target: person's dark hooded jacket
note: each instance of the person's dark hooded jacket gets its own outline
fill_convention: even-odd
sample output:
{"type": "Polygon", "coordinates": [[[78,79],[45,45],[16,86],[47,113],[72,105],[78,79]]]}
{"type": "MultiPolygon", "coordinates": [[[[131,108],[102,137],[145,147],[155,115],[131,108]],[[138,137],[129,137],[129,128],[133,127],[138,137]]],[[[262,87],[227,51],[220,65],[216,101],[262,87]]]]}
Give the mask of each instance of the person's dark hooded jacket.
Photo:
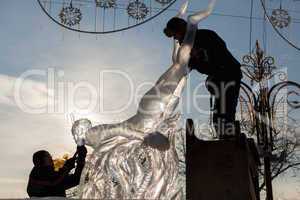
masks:
{"type": "Polygon", "coordinates": [[[64,197],[66,196],[66,190],[73,187],[77,186],[79,184],[82,171],[85,163],[86,151],[79,152],[76,161],[77,165],[73,174],[70,174],[70,172],[75,166],[75,158],[72,158],[66,161],[64,167],[57,172],[55,171],[53,166],[43,166],[39,167],[35,166],[31,171],[27,187],[27,192],[30,197],[47,197],[51,196],[64,197]]]}

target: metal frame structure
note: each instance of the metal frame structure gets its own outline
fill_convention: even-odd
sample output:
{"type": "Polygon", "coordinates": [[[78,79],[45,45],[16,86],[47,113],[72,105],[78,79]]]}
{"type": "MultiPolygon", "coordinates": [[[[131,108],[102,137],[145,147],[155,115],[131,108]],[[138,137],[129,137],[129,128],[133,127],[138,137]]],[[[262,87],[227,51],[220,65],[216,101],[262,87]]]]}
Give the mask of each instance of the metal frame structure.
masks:
{"type": "Polygon", "coordinates": [[[243,73],[250,81],[250,85],[242,82],[241,91],[240,102],[246,102],[246,109],[248,112],[250,124],[249,126],[253,128],[253,134],[255,134],[258,145],[261,151],[261,155],[264,161],[264,178],[266,189],[267,200],[273,200],[271,166],[274,155],[272,154],[274,149],[274,135],[279,133],[276,129],[277,108],[277,100],[281,91],[293,86],[294,90],[287,92],[286,99],[287,104],[294,109],[296,109],[300,107],[299,101],[290,101],[289,99],[290,95],[300,96],[300,84],[286,80],[286,75],[282,72],[275,72],[276,67],[274,65],[274,58],[267,55],[266,57],[257,40],[255,51],[243,57],[243,66],[242,64],[243,73]],[[281,77],[281,81],[269,87],[269,81],[276,75],[281,77]],[[251,88],[255,83],[257,87],[255,90],[251,88]]]}
{"type": "MultiPolygon", "coordinates": [[[[176,1],[177,0],[168,0],[169,2],[170,3],[165,3],[168,1],[161,1],[164,2],[164,3],[161,10],[159,11],[155,14],[143,20],[137,20],[137,23],[133,25],[125,26],[123,28],[119,28],[114,30],[102,31],[91,31],[78,29],[71,26],[69,26],[60,22],[52,16],[49,13],[45,8],[42,3],[42,0],[37,0],[38,3],[42,10],[53,22],[66,29],[77,32],[81,33],[96,34],[106,34],[123,31],[133,28],[146,23],[153,19],[157,17],[172,6],[176,1]]],[[[160,2],[159,0],[156,0],[159,4],[160,2]]],[[[134,0],[137,1],[139,2],[139,0],[134,0]]]]}
{"type": "MultiPolygon", "coordinates": [[[[299,45],[296,44],[290,40],[280,32],[275,24],[276,23],[273,23],[272,17],[268,15],[267,9],[265,4],[264,0],[260,0],[261,4],[261,5],[263,9],[264,14],[270,23],[272,27],[279,36],[286,42],[291,46],[296,49],[300,51],[300,49],[299,45]]],[[[290,23],[291,18],[289,19],[285,19],[290,21],[287,23],[290,23]]]]}

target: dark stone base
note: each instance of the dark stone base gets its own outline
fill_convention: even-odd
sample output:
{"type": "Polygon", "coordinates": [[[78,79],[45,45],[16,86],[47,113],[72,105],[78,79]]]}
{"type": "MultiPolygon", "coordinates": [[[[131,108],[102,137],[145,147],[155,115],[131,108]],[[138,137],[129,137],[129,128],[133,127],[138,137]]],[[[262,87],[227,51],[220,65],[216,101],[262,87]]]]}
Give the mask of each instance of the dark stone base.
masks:
{"type": "Polygon", "coordinates": [[[258,178],[257,168],[259,160],[256,157],[254,141],[249,139],[242,142],[235,139],[214,141],[201,141],[192,136],[187,136],[187,141],[186,168],[187,172],[186,177],[187,183],[187,199],[190,200],[259,200],[258,187],[258,178]]]}

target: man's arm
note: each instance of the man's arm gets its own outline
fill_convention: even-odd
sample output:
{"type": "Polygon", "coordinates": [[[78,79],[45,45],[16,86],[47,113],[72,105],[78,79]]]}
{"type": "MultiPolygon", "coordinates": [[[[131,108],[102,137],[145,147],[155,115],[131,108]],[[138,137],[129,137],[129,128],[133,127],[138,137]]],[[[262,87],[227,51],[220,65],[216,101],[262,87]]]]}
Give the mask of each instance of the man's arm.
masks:
{"type": "Polygon", "coordinates": [[[69,174],[71,175],[66,176],[63,182],[63,185],[65,189],[68,189],[76,186],[79,185],[80,181],[81,174],[85,164],[85,160],[87,152],[87,150],[85,146],[79,146],[81,147],[77,147],[77,150],[78,156],[76,161],[77,165],[75,169],[75,170],[74,174],[69,174]]]}
{"type": "Polygon", "coordinates": [[[204,35],[203,33],[203,38],[198,37],[197,43],[195,44],[193,49],[191,52],[191,57],[189,65],[192,69],[196,69],[198,72],[209,75],[215,77],[223,77],[227,73],[231,73],[227,66],[235,65],[234,59],[228,50],[226,44],[223,40],[218,34],[213,31],[209,30],[205,30],[204,35]],[[206,46],[203,49],[202,46],[206,46]]]}
{"type": "Polygon", "coordinates": [[[188,66],[191,68],[189,69],[195,69],[201,73],[209,75],[210,73],[210,67],[209,69],[210,64],[210,60],[209,55],[211,54],[209,50],[201,48],[194,47],[191,52],[191,58],[190,58],[188,66]]]}

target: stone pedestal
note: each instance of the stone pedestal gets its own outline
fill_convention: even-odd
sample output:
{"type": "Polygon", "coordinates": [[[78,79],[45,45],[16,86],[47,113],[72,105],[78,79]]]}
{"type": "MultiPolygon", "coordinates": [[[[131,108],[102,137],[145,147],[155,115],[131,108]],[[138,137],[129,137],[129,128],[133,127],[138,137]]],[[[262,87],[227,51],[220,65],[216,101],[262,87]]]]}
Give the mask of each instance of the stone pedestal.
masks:
{"type": "Polygon", "coordinates": [[[187,189],[187,200],[259,200],[258,187],[258,172],[257,167],[259,163],[258,155],[253,140],[248,139],[243,142],[232,139],[233,140],[205,141],[201,141],[194,137],[187,135],[186,173],[187,189]]]}

